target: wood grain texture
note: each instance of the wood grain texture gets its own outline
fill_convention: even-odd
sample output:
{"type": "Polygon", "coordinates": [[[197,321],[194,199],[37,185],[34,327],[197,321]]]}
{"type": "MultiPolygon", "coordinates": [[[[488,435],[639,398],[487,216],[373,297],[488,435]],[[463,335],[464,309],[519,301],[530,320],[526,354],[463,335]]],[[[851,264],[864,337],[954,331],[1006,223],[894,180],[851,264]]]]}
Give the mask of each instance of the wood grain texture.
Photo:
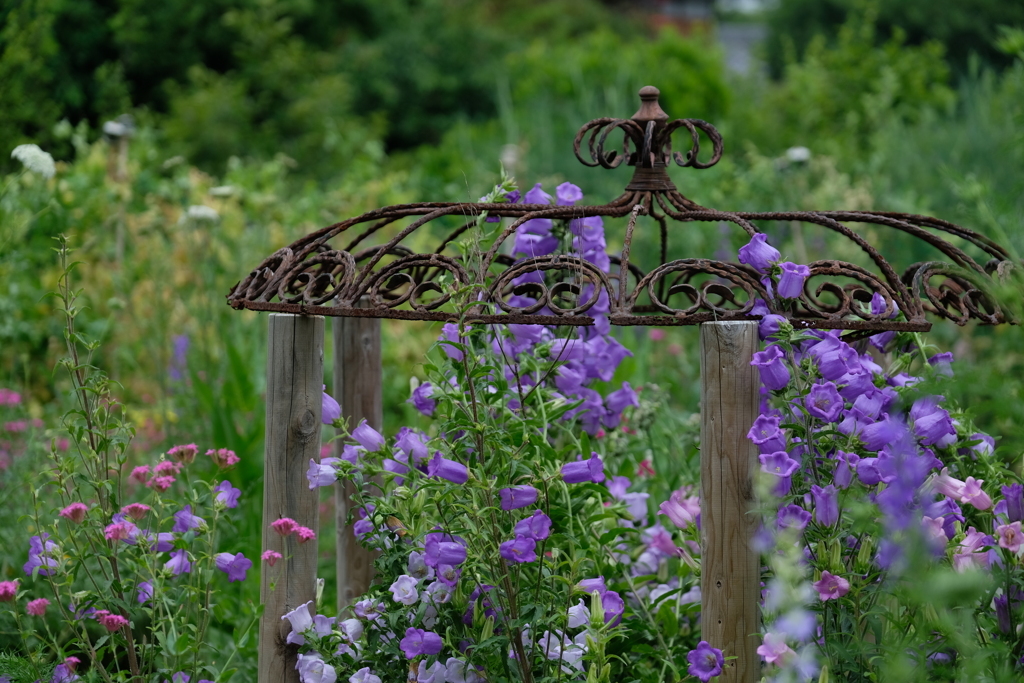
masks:
{"type": "Polygon", "coordinates": [[[324,318],[286,314],[270,314],[269,321],[263,524],[263,549],[277,551],[285,557],[273,567],[261,562],[261,599],[264,609],[260,624],[258,660],[258,683],[298,683],[299,677],[296,670],[297,646],[284,643],[291,626],[281,617],[303,603],[316,599],[317,543],[314,539],[299,545],[297,535],[282,537],[268,527],[277,519],[287,517],[319,533],[319,501],[315,491],[310,491],[306,474],[310,459],[318,460],[321,446],[321,425],[324,336],[324,318]]]}
{"type": "MultiPolygon", "coordinates": [[[[334,395],[341,408],[341,417],[347,419],[351,430],[364,418],[372,428],[381,431],[383,426],[381,334],[380,319],[362,318],[335,318],[333,322],[334,364],[334,395]]],[[[367,592],[373,577],[373,553],[359,544],[348,521],[349,512],[353,508],[352,497],[355,491],[353,482],[346,481],[335,484],[335,497],[337,548],[337,606],[339,613],[354,602],[355,597],[367,592]]],[[[337,442],[336,455],[340,456],[343,443],[337,442]]]]}
{"type": "Polygon", "coordinates": [[[758,414],[759,398],[759,376],[756,368],[750,365],[752,354],[759,350],[757,321],[708,322],[701,325],[701,463],[702,637],[712,646],[722,649],[726,656],[738,656],[734,666],[727,667],[719,680],[723,683],[754,683],[760,679],[761,665],[756,650],[759,644],[760,557],[750,546],[757,524],[756,516],[748,513],[754,503],[753,477],[758,465],[757,448],[746,436],[758,414]]]}

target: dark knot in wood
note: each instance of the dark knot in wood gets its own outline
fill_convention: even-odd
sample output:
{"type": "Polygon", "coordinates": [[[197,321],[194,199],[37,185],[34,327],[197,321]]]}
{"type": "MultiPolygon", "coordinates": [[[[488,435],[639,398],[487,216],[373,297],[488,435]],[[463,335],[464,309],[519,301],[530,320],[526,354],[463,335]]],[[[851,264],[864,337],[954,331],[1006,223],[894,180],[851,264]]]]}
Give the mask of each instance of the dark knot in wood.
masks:
{"type": "Polygon", "coordinates": [[[316,416],[311,409],[307,408],[293,421],[292,429],[300,444],[307,444],[316,437],[319,424],[316,416]]]}

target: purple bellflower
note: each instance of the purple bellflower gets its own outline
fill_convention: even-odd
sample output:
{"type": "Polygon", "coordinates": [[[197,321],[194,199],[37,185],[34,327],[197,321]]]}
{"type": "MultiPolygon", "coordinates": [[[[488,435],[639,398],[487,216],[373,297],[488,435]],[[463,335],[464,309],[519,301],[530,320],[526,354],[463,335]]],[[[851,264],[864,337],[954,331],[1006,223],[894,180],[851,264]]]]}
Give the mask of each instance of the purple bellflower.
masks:
{"type": "Polygon", "coordinates": [[[834,485],[830,484],[822,488],[816,485],[812,486],[811,491],[812,497],[814,501],[814,516],[817,523],[823,526],[833,526],[839,521],[838,491],[834,485]]]}
{"type": "Polygon", "coordinates": [[[514,531],[517,536],[522,536],[539,541],[549,538],[551,526],[551,519],[540,510],[535,510],[531,516],[522,520],[516,524],[514,531]]]}
{"type": "Polygon", "coordinates": [[[780,252],[767,243],[767,236],[763,233],[756,233],[751,239],[749,243],[739,249],[738,256],[741,263],[752,266],[764,275],[781,257],[780,252]]]}
{"type": "Polygon", "coordinates": [[[795,264],[791,262],[786,262],[779,264],[782,270],[777,289],[778,296],[787,299],[793,299],[799,297],[803,289],[806,278],[810,276],[810,270],[808,266],[795,264]]]}
{"type": "Polygon", "coordinates": [[[750,364],[758,368],[762,383],[770,390],[779,390],[784,388],[790,383],[790,373],[785,362],[785,352],[777,345],[770,345],[764,351],[753,354],[753,358],[750,364]]]}
{"type": "Polygon", "coordinates": [[[468,470],[466,466],[454,460],[444,458],[438,450],[429,462],[428,467],[428,476],[435,478],[441,478],[456,484],[465,484],[468,480],[468,470]]]}
{"type": "Polygon", "coordinates": [[[380,433],[368,425],[367,421],[364,418],[353,431],[351,435],[367,452],[377,452],[384,444],[384,438],[380,433]]]}
{"type": "Polygon", "coordinates": [[[844,407],[844,402],[837,389],[835,384],[831,382],[826,382],[813,385],[805,399],[805,406],[809,414],[827,422],[837,422],[844,407]]]}
{"type": "Polygon", "coordinates": [[[435,655],[439,654],[443,646],[443,642],[440,636],[432,632],[409,627],[406,631],[405,637],[400,642],[400,646],[408,660],[421,655],[435,655]]]}
{"type": "Polygon", "coordinates": [[[332,397],[326,393],[326,385],[323,385],[322,400],[322,423],[326,425],[330,425],[341,416],[341,409],[339,403],[332,397]]]}
{"type": "Polygon", "coordinates": [[[501,557],[510,562],[517,562],[522,563],[537,561],[537,556],[535,551],[536,545],[536,541],[532,538],[526,536],[518,535],[512,540],[500,543],[499,553],[501,557]]]}
{"type": "Polygon", "coordinates": [[[687,654],[687,659],[690,663],[687,673],[697,678],[703,683],[707,683],[713,678],[718,676],[722,673],[724,664],[724,656],[722,651],[709,645],[708,641],[701,641],[696,648],[687,654]]]}
{"type": "Polygon", "coordinates": [[[590,459],[567,463],[560,468],[563,479],[566,483],[601,482],[605,477],[603,470],[603,462],[600,456],[594,451],[590,459]]]}
{"type": "Polygon", "coordinates": [[[436,407],[436,400],[432,399],[433,387],[428,381],[420,384],[414,389],[410,398],[407,402],[411,402],[417,411],[428,417],[432,416],[436,407]]]}
{"type": "Polygon", "coordinates": [[[225,480],[212,490],[216,493],[215,502],[223,504],[227,508],[236,508],[241,494],[241,490],[233,487],[230,481],[225,480]]]}
{"type": "Polygon", "coordinates": [[[499,496],[501,500],[501,508],[506,511],[529,506],[535,504],[538,498],[538,490],[531,486],[513,486],[515,487],[504,488],[499,490],[499,496]]]}
{"type": "Polygon", "coordinates": [[[215,558],[217,569],[224,572],[228,575],[229,582],[240,581],[244,581],[246,577],[246,573],[252,566],[252,562],[246,558],[240,552],[234,555],[227,553],[218,553],[215,558]]]}

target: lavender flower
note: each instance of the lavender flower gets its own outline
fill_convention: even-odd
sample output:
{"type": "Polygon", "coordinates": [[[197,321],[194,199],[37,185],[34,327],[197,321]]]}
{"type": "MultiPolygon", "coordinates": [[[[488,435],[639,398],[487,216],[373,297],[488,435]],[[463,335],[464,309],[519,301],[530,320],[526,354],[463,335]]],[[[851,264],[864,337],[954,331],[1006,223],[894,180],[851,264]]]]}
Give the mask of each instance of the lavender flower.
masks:
{"type": "Polygon", "coordinates": [[[313,490],[319,487],[329,486],[337,481],[337,470],[328,461],[338,462],[338,459],[332,458],[325,458],[320,464],[311,458],[309,462],[309,467],[306,475],[309,482],[309,489],[313,490]]]}
{"type": "Polygon", "coordinates": [[[515,486],[499,490],[499,496],[501,500],[501,508],[506,511],[529,506],[535,504],[538,498],[538,490],[531,486],[515,486]]]}
{"type": "Polygon", "coordinates": [[[568,463],[562,466],[561,471],[563,480],[567,483],[600,482],[604,480],[605,476],[603,472],[603,462],[597,453],[593,452],[589,460],[573,462],[568,463]]]}
{"type": "Polygon", "coordinates": [[[551,527],[551,519],[540,510],[535,510],[531,516],[522,520],[515,525],[514,532],[517,536],[522,536],[533,539],[536,541],[546,540],[549,536],[551,527]]]}
{"type": "Polygon", "coordinates": [[[532,538],[520,535],[509,541],[503,542],[499,548],[499,553],[501,557],[510,562],[532,562],[537,560],[537,556],[535,551],[536,541],[532,538]]]}
{"type": "Polygon", "coordinates": [[[779,477],[787,477],[793,474],[799,467],[799,463],[795,460],[789,457],[789,454],[784,451],[778,451],[770,454],[762,454],[758,457],[761,464],[761,470],[769,474],[779,477]]]}
{"type": "Polygon", "coordinates": [[[811,493],[814,501],[815,511],[814,510],[815,521],[822,526],[833,526],[838,522],[839,516],[838,499],[837,495],[838,491],[834,485],[829,485],[822,487],[816,485],[811,487],[811,493]]]}
{"type": "Polygon", "coordinates": [[[458,362],[463,360],[464,354],[459,348],[453,345],[454,343],[465,344],[465,339],[459,336],[458,324],[448,323],[442,327],[441,347],[445,354],[453,360],[458,362]]]}
{"type": "Polygon", "coordinates": [[[625,604],[618,592],[605,590],[601,595],[601,601],[604,612],[604,619],[606,624],[610,623],[614,626],[620,622],[625,610],[625,604]]]}
{"type": "Polygon", "coordinates": [[[246,571],[252,567],[252,562],[246,558],[240,552],[235,555],[228,553],[220,553],[215,556],[216,568],[228,574],[229,582],[240,581],[244,581],[246,577],[246,571]]]}
{"type": "Polygon", "coordinates": [[[845,405],[843,400],[833,382],[826,382],[813,385],[805,399],[804,404],[809,414],[827,422],[836,422],[845,405]]]}
{"type": "Polygon", "coordinates": [[[241,490],[233,487],[230,481],[224,480],[212,490],[216,492],[215,503],[221,504],[228,508],[236,508],[241,494],[241,490]]]}
{"type": "Polygon", "coordinates": [[[339,403],[332,397],[326,393],[326,385],[323,385],[322,400],[322,423],[326,425],[331,425],[341,417],[341,409],[339,403]]]}
{"type": "Polygon", "coordinates": [[[433,632],[412,628],[408,628],[404,637],[400,642],[400,646],[408,660],[420,655],[435,655],[439,654],[443,646],[443,642],[440,636],[433,632]]]}
{"type": "Polygon", "coordinates": [[[776,263],[781,257],[780,252],[767,243],[767,236],[763,233],[756,233],[751,239],[749,243],[739,249],[738,256],[740,263],[750,265],[763,274],[768,272],[772,265],[776,263]]]}
{"type": "Polygon", "coordinates": [[[777,523],[780,528],[793,528],[801,531],[806,528],[811,519],[811,514],[802,508],[795,504],[791,504],[779,509],[777,515],[777,523]]]}
{"type": "Polygon", "coordinates": [[[790,373],[784,360],[786,353],[777,345],[772,344],[763,351],[754,354],[750,366],[758,367],[762,383],[770,390],[779,390],[784,388],[790,383],[790,373]]]}
{"type": "Polygon", "coordinates": [[[465,484],[468,480],[468,470],[466,466],[454,460],[443,458],[440,452],[436,452],[433,459],[428,463],[428,476],[435,478],[441,478],[456,484],[465,484]]]}
{"type": "Polygon", "coordinates": [[[154,590],[152,584],[146,580],[139,583],[137,593],[137,600],[141,605],[152,599],[154,590]]]}
{"type": "Polygon", "coordinates": [[[1001,491],[1006,504],[1006,514],[1009,522],[1024,521],[1024,486],[1015,483],[1002,487],[1001,491]]]}
{"type": "Polygon", "coordinates": [[[183,509],[174,514],[175,523],[172,529],[173,532],[182,533],[203,527],[205,524],[205,520],[191,513],[191,505],[186,505],[183,509]]]}
{"type": "Polygon", "coordinates": [[[562,206],[572,205],[583,198],[583,193],[579,187],[569,182],[564,182],[556,188],[557,205],[562,206]]]}
{"type": "Polygon", "coordinates": [[[724,656],[722,651],[709,645],[706,641],[701,640],[696,649],[690,651],[687,655],[687,659],[690,663],[687,673],[697,678],[703,683],[707,683],[713,678],[719,676],[722,672],[724,664],[724,656]]]}
{"type": "Polygon", "coordinates": [[[164,568],[171,571],[172,575],[176,576],[185,573],[191,573],[191,563],[188,558],[187,552],[183,549],[180,549],[171,553],[170,559],[165,563],[164,568]]]}
{"type": "Polygon", "coordinates": [[[420,384],[414,389],[410,398],[407,402],[411,402],[417,411],[428,417],[432,416],[436,407],[436,400],[432,399],[433,387],[428,381],[420,384]]]}
{"type": "Polygon", "coordinates": [[[419,595],[417,589],[418,582],[416,578],[406,575],[402,575],[390,586],[389,590],[393,595],[395,601],[407,606],[415,604],[419,599],[419,595]]]}
{"type": "Polygon", "coordinates": [[[787,299],[793,299],[799,297],[803,289],[805,279],[810,276],[810,270],[808,266],[795,264],[791,262],[784,262],[780,264],[782,270],[777,289],[778,296],[787,299]]]}
{"type": "Polygon", "coordinates": [[[364,418],[360,423],[353,431],[351,435],[367,452],[377,452],[384,444],[384,439],[381,434],[368,425],[367,421],[364,418]]]}
{"type": "Polygon", "coordinates": [[[658,513],[665,515],[678,528],[685,529],[695,522],[700,513],[699,501],[697,496],[684,497],[685,491],[681,489],[672,492],[668,501],[661,503],[658,513]]]}

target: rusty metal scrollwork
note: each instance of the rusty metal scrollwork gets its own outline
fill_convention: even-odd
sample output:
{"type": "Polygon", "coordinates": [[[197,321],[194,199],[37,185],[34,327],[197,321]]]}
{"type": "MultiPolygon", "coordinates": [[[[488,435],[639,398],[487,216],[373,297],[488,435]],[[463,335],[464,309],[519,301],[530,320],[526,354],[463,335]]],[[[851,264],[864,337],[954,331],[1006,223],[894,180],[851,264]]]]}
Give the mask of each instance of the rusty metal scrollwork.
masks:
{"type": "Polygon", "coordinates": [[[630,118],[597,118],[581,127],[573,142],[574,153],[585,166],[613,169],[626,164],[635,168],[623,195],[600,206],[554,206],[545,204],[419,203],[385,207],[323,228],[270,255],[233,288],[227,299],[235,309],[441,321],[457,316],[452,296],[462,287],[473,286],[478,298],[468,314],[471,320],[491,324],[504,323],[590,325],[599,311],[614,325],[687,325],[712,320],[754,319],[755,301],[801,327],[849,329],[859,336],[875,330],[928,330],[928,314],[964,325],[971,319],[987,325],[1016,321],[995,302],[993,283],[1017,265],[1002,246],[971,230],[936,218],[901,213],[861,211],[729,212],[706,208],[682,195],[667,173],[671,164],[702,170],[716,164],[725,146],[715,126],[698,119],[671,119],[660,107],[657,88],[641,89],[641,108],[630,118]],[[669,258],[676,231],[709,222],[738,232],[744,241],[771,224],[798,222],[830,232],[850,242],[861,255],[861,263],[826,259],[807,264],[811,272],[796,300],[774,300],[762,274],[746,265],[702,258],[669,258]],[[901,277],[882,253],[849,225],[872,224],[882,230],[908,235],[946,258],[910,265],[901,277]],[[622,253],[597,257],[597,264],[578,254],[570,232],[574,221],[595,218],[630,221],[619,235],[609,234],[609,242],[622,244],[622,253]],[[556,222],[565,233],[564,241],[553,255],[516,259],[511,246],[519,228],[537,220],[556,222]],[[504,221],[490,247],[470,265],[454,249],[483,215],[504,221]],[[434,227],[448,221],[448,234],[434,253],[420,253],[409,244],[424,244],[417,232],[434,227]],[[713,148],[702,162],[701,142],[709,139],[713,148]],[[674,151],[673,136],[682,144],[674,151]]]}

